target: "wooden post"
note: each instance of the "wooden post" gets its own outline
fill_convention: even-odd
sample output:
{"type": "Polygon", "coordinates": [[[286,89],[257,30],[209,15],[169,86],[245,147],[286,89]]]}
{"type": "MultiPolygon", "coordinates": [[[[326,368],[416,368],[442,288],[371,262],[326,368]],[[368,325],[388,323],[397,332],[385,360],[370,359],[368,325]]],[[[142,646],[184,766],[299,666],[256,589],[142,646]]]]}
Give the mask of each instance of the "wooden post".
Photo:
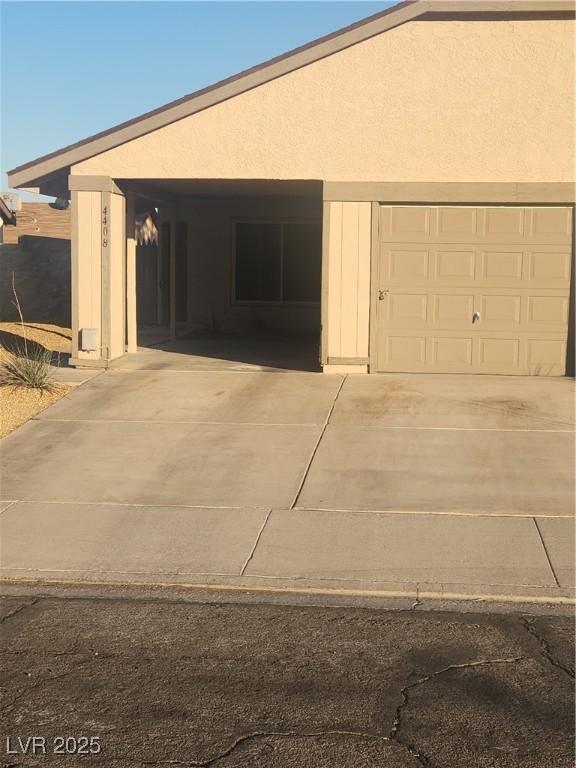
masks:
{"type": "Polygon", "coordinates": [[[126,352],[131,353],[137,352],[137,303],[136,280],[136,252],[135,219],[135,194],[129,191],[126,195],[126,352]]]}
{"type": "Polygon", "coordinates": [[[170,321],[170,338],[176,338],[176,212],[174,204],[170,210],[170,255],[169,253],[170,265],[169,273],[170,277],[169,292],[170,311],[169,315],[170,321]]]}

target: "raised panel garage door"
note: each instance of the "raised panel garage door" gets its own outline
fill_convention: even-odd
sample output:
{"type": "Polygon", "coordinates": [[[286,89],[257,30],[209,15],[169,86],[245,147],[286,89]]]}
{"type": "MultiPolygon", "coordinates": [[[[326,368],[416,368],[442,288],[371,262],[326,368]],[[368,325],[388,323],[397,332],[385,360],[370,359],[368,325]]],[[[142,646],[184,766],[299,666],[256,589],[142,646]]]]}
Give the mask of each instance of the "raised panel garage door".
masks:
{"type": "Polygon", "coordinates": [[[385,371],[559,375],[565,374],[572,250],[572,210],[566,207],[380,206],[378,256],[373,284],[374,326],[371,370],[385,371]]]}

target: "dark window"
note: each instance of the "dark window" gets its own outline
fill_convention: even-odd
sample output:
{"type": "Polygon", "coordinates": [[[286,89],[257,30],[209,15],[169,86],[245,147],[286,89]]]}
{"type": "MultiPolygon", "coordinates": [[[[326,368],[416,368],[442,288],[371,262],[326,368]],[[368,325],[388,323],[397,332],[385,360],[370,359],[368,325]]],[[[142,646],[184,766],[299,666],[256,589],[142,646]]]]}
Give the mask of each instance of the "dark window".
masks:
{"type": "Polygon", "coordinates": [[[285,302],[319,302],[321,277],[321,222],[236,223],[235,282],[235,300],[240,301],[285,302]]]}
{"type": "Polygon", "coordinates": [[[281,225],[273,223],[238,223],[236,229],[236,299],[248,301],[281,301],[281,225]]]}

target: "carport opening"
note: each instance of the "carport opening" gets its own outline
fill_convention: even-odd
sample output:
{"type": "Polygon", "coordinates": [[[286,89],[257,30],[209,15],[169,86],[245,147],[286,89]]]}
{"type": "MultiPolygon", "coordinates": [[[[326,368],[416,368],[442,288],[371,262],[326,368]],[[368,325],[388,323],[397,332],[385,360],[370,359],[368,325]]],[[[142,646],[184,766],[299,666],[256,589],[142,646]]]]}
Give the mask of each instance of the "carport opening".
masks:
{"type": "Polygon", "coordinates": [[[322,255],[322,191],[320,182],[178,180],[123,181],[137,193],[137,218],[151,217],[156,235],[148,240],[139,237],[136,255],[136,274],[138,345],[203,358],[222,362],[222,368],[239,363],[273,369],[319,371],[322,255]]]}

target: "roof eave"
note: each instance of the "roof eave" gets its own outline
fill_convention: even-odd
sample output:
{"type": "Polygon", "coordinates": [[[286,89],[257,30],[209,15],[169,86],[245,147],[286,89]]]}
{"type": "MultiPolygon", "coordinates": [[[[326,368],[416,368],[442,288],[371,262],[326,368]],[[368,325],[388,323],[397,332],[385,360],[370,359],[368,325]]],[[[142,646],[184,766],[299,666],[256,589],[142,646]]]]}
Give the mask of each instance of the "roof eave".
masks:
{"type": "Polygon", "coordinates": [[[41,187],[48,176],[63,171],[68,175],[68,169],[76,164],[213,106],[384,32],[420,17],[475,16],[479,14],[516,15],[548,14],[552,17],[562,14],[573,16],[576,8],[576,0],[408,0],[384,11],[199,91],[76,143],[8,171],[8,186],[15,188],[33,185],[41,187]]]}

